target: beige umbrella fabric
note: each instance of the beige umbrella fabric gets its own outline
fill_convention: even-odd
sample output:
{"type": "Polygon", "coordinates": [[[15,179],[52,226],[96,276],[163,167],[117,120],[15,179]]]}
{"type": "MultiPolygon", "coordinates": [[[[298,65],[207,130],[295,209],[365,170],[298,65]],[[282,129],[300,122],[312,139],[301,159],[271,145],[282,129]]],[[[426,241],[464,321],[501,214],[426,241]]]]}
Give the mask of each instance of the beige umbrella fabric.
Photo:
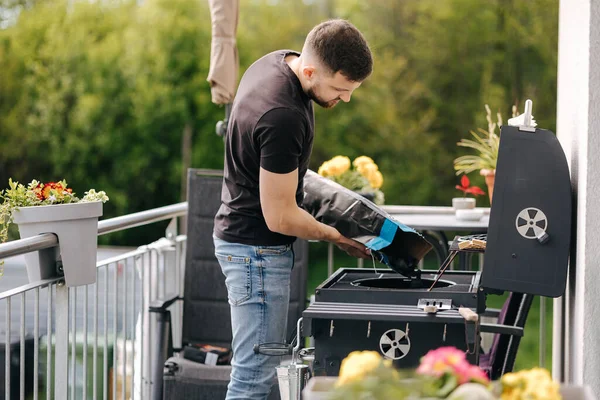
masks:
{"type": "Polygon", "coordinates": [[[207,80],[210,82],[212,98],[212,102],[220,105],[232,103],[236,91],[239,66],[239,60],[236,43],[236,39],[239,9],[239,0],[209,0],[212,25],[212,32],[211,51],[210,68],[207,80]]]}

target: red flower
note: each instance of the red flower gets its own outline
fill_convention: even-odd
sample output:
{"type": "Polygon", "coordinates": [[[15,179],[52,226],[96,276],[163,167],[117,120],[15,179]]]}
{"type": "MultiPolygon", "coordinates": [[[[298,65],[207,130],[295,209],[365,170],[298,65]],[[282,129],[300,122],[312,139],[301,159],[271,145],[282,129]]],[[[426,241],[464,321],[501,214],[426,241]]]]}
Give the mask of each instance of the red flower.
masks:
{"type": "Polygon", "coordinates": [[[51,190],[55,190],[61,197],[65,191],[66,193],[72,194],[72,188],[66,188],[59,182],[51,182],[47,183],[39,183],[33,190],[39,200],[43,201],[48,199],[51,195],[51,190]]]}
{"type": "Polygon", "coordinates": [[[475,196],[480,195],[485,195],[485,192],[480,188],[476,186],[470,186],[470,182],[469,178],[465,175],[463,175],[461,179],[461,185],[456,185],[456,189],[461,190],[465,195],[465,197],[467,193],[475,195],[475,196]]]}
{"type": "Polygon", "coordinates": [[[44,185],[42,192],[44,201],[46,198],[47,200],[50,195],[50,190],[53,189],[52,183],[47,183],[49,184],[44,185]]]}
{"type": "Polygon", "coordinates": [[[475,195],[485,195],[485,192],[480,188],[475,186],[467,189],[466,193],[469,193],[475,195]]]}
{"type": "Polygon", "coordinates": [[[35,194],[38,199],[43,201],[44,199],[43,190],[43,186],[45,186],[41,183],[39,183],[33,190],[35,194]]]}

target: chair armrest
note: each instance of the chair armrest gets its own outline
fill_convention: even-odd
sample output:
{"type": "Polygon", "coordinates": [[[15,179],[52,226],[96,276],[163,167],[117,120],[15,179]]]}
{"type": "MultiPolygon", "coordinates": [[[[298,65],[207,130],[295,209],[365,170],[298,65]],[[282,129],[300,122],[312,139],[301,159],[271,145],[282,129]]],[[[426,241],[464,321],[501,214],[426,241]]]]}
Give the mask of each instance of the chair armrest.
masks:
{"type": "Polygon", "coordinates": [[[524,331],[522,327],[498,324],[491,324],[485,323],[487,324],[480,324],[480,331],[483,332],[493,333],[504,334],[521,337],[524,335],[524,331]]]}
{"type": "Polygon", "coordinates": [[[492,317],[496,318],[500,316],[501,310],[496,308],[486,308],[486,310],[481,314],[480,315],[484,317],[492,317]]]}
{"type": "Polygon", "coordinates": [[[165,313],[169,310],[167,310],[175,301],[182,300],[182,298],[175,294],[168,294],[163,298],[159,298],[155,300],[150,303],[148,311],[156,313],[165,313]]]}

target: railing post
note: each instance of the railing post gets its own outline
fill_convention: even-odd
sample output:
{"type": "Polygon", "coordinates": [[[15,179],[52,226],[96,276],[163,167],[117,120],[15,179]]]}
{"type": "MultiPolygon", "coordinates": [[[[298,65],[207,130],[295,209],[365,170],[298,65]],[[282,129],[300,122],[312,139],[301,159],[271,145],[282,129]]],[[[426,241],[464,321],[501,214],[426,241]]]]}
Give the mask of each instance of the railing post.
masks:
{"type": "MultiPolygon", "coordinates": [[[[163,254],[163,278],[166,284],[166,293],[173,293],[179,295],[184,291],[180,287],[180,280],[179,266],[178,262],[180,257],[179,251],[179,247],[176,240],[178,233],[177,219],[173,218],[167,228],[165,233],[165,237],[172,242],[172,246],[162,250],[163,254]]],[[[183,315],[182,302],[179,302],[171,308],[170,325],[172,334],[173,348],[182,348],[182,325],[183,315]]]]}
{"type": "MultiPolygon", "coordinates": [[[[68,365],[69,317],[69,290],[62,280],[56,287],[55,308],[55,356],[54,385],[55,399],[68,399],[68,380],[69,382],[68,365]]],[[[49,343],[49,347],[53,344],[49,343]]]]}

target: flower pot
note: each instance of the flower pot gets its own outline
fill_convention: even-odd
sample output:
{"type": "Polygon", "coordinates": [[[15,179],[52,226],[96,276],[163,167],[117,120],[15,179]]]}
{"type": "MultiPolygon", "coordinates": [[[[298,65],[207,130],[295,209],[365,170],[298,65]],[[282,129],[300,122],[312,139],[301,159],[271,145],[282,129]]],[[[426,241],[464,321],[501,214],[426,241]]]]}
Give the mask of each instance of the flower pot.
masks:
{"type": "Polygon", "coordinates": [[[596,398],[593,393],[590,387],[586,385],[582,386],[565,384],[561,384],[560,388],[560,392],[563,398],[571,400],[595,400],[596,398]]]}
{"type": "Polygon", "coordinates": [[[58,250],[31,252],[25,255],[28,277],[30,282],[54,277],[63,270],[66,286],[79,286],[96,282],[97,239],[98,233],[98,219],[102,214],[102,201],[43,206],[21,207],[13,212],[14,221],[18,226],[21,238],[26,238],[45,233],[54,233],[58,238],[59,243],[58,250]]]}
{"type": "Polygon", "coordinates": [[[490,201],[490,206],[492,203],[493,191],[494,187],[495,177],[495,170],[483,169],[480,172],[481,175],[485,177],[485,181],[488,188],[488,192],[490,201]]]}
{"type": "Polygon", "coordinates": [[[460,209],[455,211],[455,215],[457,220],[464,221],[478,221],[483,217],[484,213],[482,209],[460,209]]]}
{"type": "Polygon", "coordinates": [[[452,205],[455,210],[471,209],[475,208],[476,202],[475,198],[459,197],[457,198],[453,198],[452,201],[452,205]]]}
{"type": "MultiPolygon", "coordinates": [[[[322,376],[313,376],[308,382],[302,393],[302,400],[329,400],[335,391],[335,385],[338,377],[322,376]]],[[[411,399],[420,400],[435,400],[440,398],[424,397],[411,397],[411,399]]],[[[412,380],[409,379],[402,379],[408,383],[412,380]]]]}
{"type": "Polygon", "coordinates": [[[335,384],[338,378],[337,377],[315,376],[308,381],[307,385],[302,392],[302,396],[303,400],[324,400],[329,399],[335,387],[335,384]]]}

